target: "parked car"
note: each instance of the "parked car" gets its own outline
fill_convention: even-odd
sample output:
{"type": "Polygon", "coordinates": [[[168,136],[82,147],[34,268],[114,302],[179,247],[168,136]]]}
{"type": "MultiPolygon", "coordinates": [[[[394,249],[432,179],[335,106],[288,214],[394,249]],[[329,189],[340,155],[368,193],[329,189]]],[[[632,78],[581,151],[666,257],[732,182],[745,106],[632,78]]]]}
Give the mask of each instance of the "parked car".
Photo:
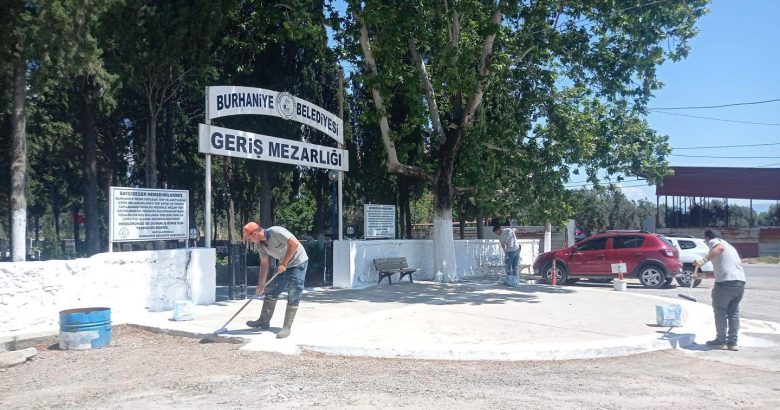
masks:
{"type": "MultiPolygon", "coordinates": [[[[696,260],[706,256],[710,250],[705,241],[702,239],[691,237],[670,237],[665,237],[670,240],[678,250],[680,255],[680,259],[683,265],[683,274],[676,278],[679,286],[690,287],[690,278],[694,268],[693,262],[696,260]]],[[[703,272],[713,272],[712,262],[708,262],[699,269],[703,272]]],[[[696,279],[693,284],[695,288],[701,283],[701,279],[696,279]]]]}
{"type": "Polygon", "coordinates": [[[670,285],[677,275],[682,273],[682,266],[677,248],[664,236],[643,231],[612,231],[591,236],[577,243],[573,246],[539,254],[533,266],[535,274],[541,276],[547,283],[552,283],[553,272],[552,261],[556,260],[556,283],[571,283],[583,278],[606,282],[615,279],[619,275],[612,272],[612,264],[621,262],[626,264],[625,277],[636,277],[644,287],[659,288],[670,285]]]}

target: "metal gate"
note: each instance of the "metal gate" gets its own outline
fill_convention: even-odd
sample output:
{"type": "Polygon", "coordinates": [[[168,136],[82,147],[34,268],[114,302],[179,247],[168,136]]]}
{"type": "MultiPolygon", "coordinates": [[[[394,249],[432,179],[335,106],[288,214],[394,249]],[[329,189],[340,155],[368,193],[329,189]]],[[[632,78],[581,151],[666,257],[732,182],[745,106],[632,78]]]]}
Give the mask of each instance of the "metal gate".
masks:
{"type": "Polygon", "coordinates": [[[229,271],[228,286],[228,298],[232,300],[243,299],[247,299],[247,280],[246,257],[246,245],[241,241],[236,243],[228,244],[228,267],[229,271]]]}

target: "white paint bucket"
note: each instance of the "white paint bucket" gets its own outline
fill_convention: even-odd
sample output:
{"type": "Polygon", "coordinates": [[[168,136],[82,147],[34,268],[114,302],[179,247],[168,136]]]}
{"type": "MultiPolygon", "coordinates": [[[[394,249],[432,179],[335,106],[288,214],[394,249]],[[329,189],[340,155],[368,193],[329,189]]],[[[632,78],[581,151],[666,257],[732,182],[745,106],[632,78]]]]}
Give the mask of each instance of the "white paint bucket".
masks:
{"type": "Polygon", "coordinates": [[[613,286],[615,291],[620,291],[624,292],[627,291],[627,283],[628,281],[624,279],[614,279],[613,282],[613,286]]]}
{"type": "Polygon", "coordinates": [[[681,305],[677,304],[671,305],[656,305],[656,318],[658,326],[668,327],[677,326],[682,326],[682,312],[681,305]]]}
{"type": "Polygon", "coordinates": [[[192,300],[175,300],[174,303],[173,316],[173,320],[178,321],[188,321],[194,319],[194,306],[192,300]]]}

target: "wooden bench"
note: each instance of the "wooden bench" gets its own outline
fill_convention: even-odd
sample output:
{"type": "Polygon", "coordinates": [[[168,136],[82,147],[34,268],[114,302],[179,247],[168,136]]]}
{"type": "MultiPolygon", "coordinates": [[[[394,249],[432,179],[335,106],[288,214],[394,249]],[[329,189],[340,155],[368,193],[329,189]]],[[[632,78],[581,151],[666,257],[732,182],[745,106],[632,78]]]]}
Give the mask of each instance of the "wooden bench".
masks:
{"type": "Polygon", "coordinates": [[[402,280],[405,275],[408,275],[410,283],[413,283],[412,274],[418,270],[417,268],[410,268],[405,257],[398,257],[394,258],[383,258],[373,259],[374,266],[379,274],[378,285],[386,276],[389,284],[392,284],[392,274],[399,273],[399,281],[402,280]]]}

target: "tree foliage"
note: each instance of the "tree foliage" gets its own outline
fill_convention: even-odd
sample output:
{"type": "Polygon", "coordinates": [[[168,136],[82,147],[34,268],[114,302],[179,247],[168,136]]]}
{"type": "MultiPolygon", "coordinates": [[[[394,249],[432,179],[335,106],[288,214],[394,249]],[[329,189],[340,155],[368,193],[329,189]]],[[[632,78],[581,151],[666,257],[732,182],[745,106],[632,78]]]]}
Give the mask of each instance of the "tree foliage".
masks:
{"type": "MultiPolygon", "coordinates": [[[[0,185],[0,206],[28,211],[31,222],[54,241],[73,235],[79,242],[83,235],[76,215],[86,213],[89,254],[106,242],[106,199],[109,185],[166,187],[190,190],[192,225],[204,225],[204,160],[197,147],[197,124],[203,121],[203,90],[210,85],[240,85],[286,91],[338,113],[338,84],[345,66],[347,90],[344,97],[345,148],[349,150],[351,168],[345,178],[345,224],[361,228],[363,203],[398,204],[400,234],[410,237],[412,223],[430,223],[432,218],[470,220],[500,215],[528,223],[561,222],[587,204],[564,188],[570,174],[582,170],[589,182],[618,181],[625,175],[641,175],[654,182],[667,172],[668,143],[644,121],[648,101],[662,84],[655,75],[658,64],[686,57],[695,22],[705,11],[706,0],[664,2],[608,0],[479,1],[351,2],[345,11],[341,2],[292,0],[282,3],[264,0],[172,2],[139,0],[49,0],[33,2],[1,0],[0,27],[5,34],[0,53],[0,159],[13,164],[13,143],[22,141],[14,129],[14,71],[23,73],[24,106],[29,112],[29,165],[18,163],[16,175],[7,167],[0,175],[8,183],[14,175],[30,178],[0,185]],[[30,196],[29,202],[18,202],[20,192],[30,196]]],[[[331,184],[323,170],[213,157],[215,239],[236,239],[239,222],[255,218],[265,225],[282,222],[313,236],[331,230],[331,184]]],[[[218,119],[218,125],[333,147],[334,142],[318,132],[278,118],[237,116],[218,119]]],[[[630,218],[618,211],[603,226],[626,224],[630,218]]],[[[598,191],[623,207],[617,192],[598,191]]],[[[0,225],[5,229],[11,218],[1,218],[0,225]]]]}
{"type": "MultiPolygon", "coordinates": [[[[525,207],[532,214],[557,223],[571,213],[564,186],[571,171],[583,168],[590,182],[598,182],[600,173],[620,177],[626,174],[642,175],[655,182],[668,172],[666,157],[670,151],[666,138],[651,130],[643,118],[649,98],[662,85],[656,76],[656,67],[668,59],[676,60],[688,55],[688,41],[695,33],[694,23],[705,13],[706,0],[686,2],[544,1],[527,2],[509,1],[422,1],[409,3],[351,2],[345,25],[344,42],[354,64],[366,63],[361,80],[371,92],[390,172],[429,179],[438,218],[449,219],[456,192],[454,181],[473,187],[483,184],[482,200],[494,195],[500,198],[491,204],[496,208],[525,207]],[[398,94],[409,95],[418,118],[406,118],[408,122],[430,125],[430,131],[417,133],[417,143],[423,141],[433,172],[400,162],[397,152],[403,149],[401,140],[394,134],[389,104],[398,94]]],[[[451,236],[434,233],[435,269],[449,278],[455,265],[451,236]]]]}

